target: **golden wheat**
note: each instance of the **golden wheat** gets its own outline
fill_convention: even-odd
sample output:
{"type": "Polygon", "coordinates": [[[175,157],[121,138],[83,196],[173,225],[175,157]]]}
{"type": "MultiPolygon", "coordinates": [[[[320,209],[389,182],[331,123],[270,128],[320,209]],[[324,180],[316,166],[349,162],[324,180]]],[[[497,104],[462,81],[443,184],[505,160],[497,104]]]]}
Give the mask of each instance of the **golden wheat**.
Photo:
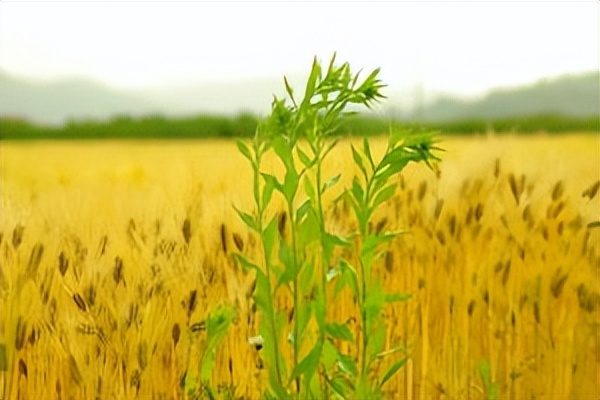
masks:
{"type": "MultiPolygon", "coordinates": [[[[250,207],[250,172],[230,142],[116,144],[112,143],[3,143],[0,248],[0,399],[110,398],[184,398],[182,385],[187,371],[195,371],[206,339],[206,316],[217,304],[232,303],[239,313],[218,356],[213,382],[228,398],[257,398],[267,383],[259,352],[247,340],[258,334],[253,277],[233,263],[232,251],[258,254],[257,239],[236,217],[231,206],[250,207]]],[[[412,300],[384,309],[389,328],[386,342],[405,343],[410,360],[403,372],[386,387],[388,397],[416,399],[445,398],[485,399],[485,393],[477,374],[477,364],[488,359],[503,399],[597,399],[600,395],[599,371],[600,363],[600,285],[597,278],[600,268],[598,137],[594,136],[449,138],[442,144],[447,150],[438,173],[409,166],[398,179],[399,188],[391,203],[377,214],[373,228],[407,232],[388,248],[376,269],[386,289],[413,293],[412,300]]],[[[337,193],[330,194],[330,230],[346,234],[356,227],[344,202],[333,202],[337,193]]],[[[345,321],[357,332],[354,301],[343,291],[328,312],[334,320],[345,321]]],[[[345,171],[345,185],[356,172],[344,141],[326,164],[325,171],[345,171]]],[[[286,212],[275,210],[281,235],[288,229],[286,212]]],[[[276,301],[291,314],[289,299],[283,296],[276,301]]],[[[375,152],[382,150],[383,141],[371,144],[375,152]]]]}

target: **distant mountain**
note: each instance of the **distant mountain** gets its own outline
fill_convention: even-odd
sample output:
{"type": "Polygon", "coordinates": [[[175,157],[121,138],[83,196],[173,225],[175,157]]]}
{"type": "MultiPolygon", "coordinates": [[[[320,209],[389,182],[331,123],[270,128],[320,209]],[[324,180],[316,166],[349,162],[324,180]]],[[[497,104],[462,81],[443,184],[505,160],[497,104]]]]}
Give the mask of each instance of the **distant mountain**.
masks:
{"type": "Polygon", "coordinates": [[[588,117],[600,114],[600,76],[598,72],[591,72],[586,74],[567,75],[551,79],[543,79],[533,84],[517,87],[497,89],[490,92],[482,98],[471,101],[455,97],[445,96],[440,96],[432,103],[410,113],[408,119],[427,122],[444,121],[454,121],[464,119],[494,119],[532,115],[551,114],[557,114],[573,117],[588,117]]]}
{"type": "MultiPolygon", "coordinates": [[[[0,117],[23,118],[37,123],[50,124],[61,124],[70,119],[105,119],[118,115],[138,116],[148,114],[161,114],[169,117],[205,113],[229,115],[244,112],[267,114],[274,93],[281,97],[284,93],[281,79],[261,79],[136,90],[119,90],[87,80],[71,79],[53,83],[41,83],[19,78],[0,72],[0,117]]],[[[585,116],[598,115],[600,107],[599,93],[600,89],[599,76],[597,72],[541,80],[531,85],[493,90],[478,100],[467,100],[456,97],[444,96],[416,110],[407,110],[392,100],[386,105],[395,111],[387,113],[406,119],[425,122],[450,121],[468,118],[491,119],[547,113],[556,113],[568,116],[585,116]]],[[[302,77],[290,77],[292,87],[303,87],[302,77]]]]}
{"type": "MultiPolygon", "coordinates": [[[[280,97],[285,94],[282,78],[258,78],[244,80],[202,83],[137,90],[133,93],[140,97],[159,101],[164,112],[170,115],[185,115],[201,113],[220,114],[228,115],[243,112],[266,114],[270,109],[273,93],[280,97]]],[[[297,87],[302,87],[301,80],[292,76],[291,83],[297,87]]]]}
{"type": "Polygon", "coordinates": [[[117,114],[140,115],[155,111],[160,111],[160,106],[152,100],[141,98],[131,94],[104,86],[91,81],[80,79],[72,79],[54,83],[38,83],[20,79],[0,73],[0,116],[6,116],[31,120],[35,122],[54,124],[61,123],[71,118],[84,119],[84,118],[101,119],[117,114]]]}
{"type": "Polygon", "coordinates": [[[232,115],[241,112],[262,113],[266,114],[269,110],[273,94],[283,95],[283,85],[280,79],[259,79],[235,82],[197,84],[134,90],[118,90],[92,81],[80,79],[71,79],[53,83],[40,83],[14,77],[0,72],[0,117],[9,117],[20,118],[43,124],[60,124],[72,119],[106,119],[118,115],[138,116],[148,114],[159,114],[167,116],[177,116],[204,113],[227,115],[232,115]]]}

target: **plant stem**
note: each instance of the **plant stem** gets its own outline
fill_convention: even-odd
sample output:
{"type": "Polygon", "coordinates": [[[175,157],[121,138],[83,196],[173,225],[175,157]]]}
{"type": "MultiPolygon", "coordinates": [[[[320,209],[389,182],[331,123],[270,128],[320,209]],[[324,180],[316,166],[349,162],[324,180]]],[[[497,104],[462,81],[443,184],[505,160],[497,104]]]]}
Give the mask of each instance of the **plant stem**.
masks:
{"type": "Polygon", "coordinates": [[[364,264],[361,256],[360,258],[361,280],[361,290],[359,303],[360,307],[362,323],[361,325],[362,329],[362,338],[361,371],[361,379],[366,378],[367,362],[366,357],[367,359],[368,334],[367,323],[366,300],[366,294],[367,288],[365,272],[364,264]]]}
{"type": "MultiPolygon", "coordinates": [[[[367,361],[368,331],[367,323],[366,294],[369,286],[367,283],[368,277],[366,271],[364,260],[362,256],[362,247],[365,243],[361,243],[359,250],[359,260],[361,275],[360,312],[361,310],[362,329],[361,379],[366,379],[368,362],[367,361]]],[[[369,179],[365,175],[365,183],[364,206],[367,213],[369,208],[371,187],[373,181],[369,179]]],[[[363,241],[368,235],[369,231],[368,226],[368,222],[370,219],[370,214],[364,221],[361,227],[361,237],[363,241]]]]}
{"type": "MultiPolygon", "coordinates": [[[[281,369],[279,363],[279,348],[274,310],[270,310],[268,314],[271,331],[273,339],[274,351],[276,355],[275,360],[275,366],[277,374],[277,378],[280,385],[284,387],[281,374],[281,369]]],[[[272,278],[271,263],[266,243],[263,239],[262,242],[262,246],[266,272],[267,276],[268,292],[268,296],[271,297],[271,302],[273,305],[273,291],[271,282],[272,278]]],[[[254,169],[254,190],[256,194],[260,194],[260,167],[262,159],[262,150],[258,144],[255,148],[256,159],[254,169]]],[[[262,236],[264,230],[264,215],[265,207],[259,195],[256,195],[256,201],[258,217],[258,226],[262,236]]]]}
{"type": "MultiPolygon", "coordinates": [[[[321,185],[322,179],[322,164],[323,158],[321,157],[322,151],[322,142],[318,139],[315,147],[317,151],[316,157],[318,157],[316,176],[317,200],[319,229],[322,249],[321,254],[321,285],[323,292],[323,300],[325,313],[328,308],[327,305],[327,271],[330,254],[327,254],[327,258],[324,257],[323,245],[325,242],[325,236],[326,232],[324,211],[322,199],[321,185]]],[[[319,342],[322,349],[326,338],[326,332],[324,328],[319,331],[319,342]]],[[[324,389],[325,399],[328,398],[326,383],[324,389]]]]}
{"type": "MultiPolygon", "coordinates": [[[[295,275],[293,282],[294,312],[293,325],[294,323],[293,334],[293,361],[294,365],[292,371],[298,364],[298,358],[300,349],[299,330],[299,320],[300,298],[299,287],[298,283],[300,271],[298,271],[298,263],[297,244],[296,238],[297,224],[293,207],[293,199],[287,204],[288,208],[288,213],[290,218],[293,259],[293,269],[299,272],[295,275]]],[[[295,381],[296,385],[297,396],[300,396],[300,377],[296,377],[295,381]]]]}

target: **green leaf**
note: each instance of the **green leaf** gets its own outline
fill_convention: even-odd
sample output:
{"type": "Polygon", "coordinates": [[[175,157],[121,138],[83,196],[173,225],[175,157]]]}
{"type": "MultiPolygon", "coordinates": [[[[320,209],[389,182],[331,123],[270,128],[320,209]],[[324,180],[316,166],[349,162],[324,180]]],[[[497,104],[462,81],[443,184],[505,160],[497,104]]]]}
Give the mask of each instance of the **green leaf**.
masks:
{"type": "Polygon", "coordinates": [[[363,152],[369,162],[371,169],[373,170],[375,169],[375,165],[372,156],[369,140],[365,137],[363,140],[363,152]]]}
{"type": "Polygon", "coordinates": [[[315,285],[313,290],[316,292],[315,295],[314,306],[315,304],[315,317],[319,331],[323,332],[325,330],[326,318],[326,314],[327,308],[326,310],[325,294],[324,292],[325,288],[320,285],[317,286],[315,285]]]}
{"type": "Polygon", "coordinates": [[[301,360],[298,364],[294,369],[289,379],[290,383],[300,376],[304,375],[306,379],[312,377],[318,366],[321,355],[322,347],[321,343],[317,342],[313,348],[305,358],[301,360]]]}
{"type": "Polygon", "coordinates": [[[345,341],[354,342],[354,336],[347,324],[335,323],[326,323],[325,327],[326,333],[334,339],[345,340],[345,341]]]}
{"type": "Polygon", "coordinates": [[[329,153],[335,148],[338,142],[338,139],[333,139],[335,140],[328,141],[328,142],[325,147],[321,154],[321,160],[324,160],[329,153]]]}
{"type": "Polygon", "coordinates": [[[356,363],[352,357],[347,355],[339,354],[338,357],[338,364],[341,370],[350,375],[355,378],[358,374],[358,371],[356,363]]]}
{"type": "Polygon", "coordinates": [[[479,363],[478,367],[478,371],[486,393],[487,400],[498,400],[499,396],[499,387],[498,383],[492,381],[492,377],[491,368],[490,364],[488,360],[484,360],[479,363]]]}
{"type": "Polygon", "coordinates": [[[321,379],[315,379],[314,374],[310,381],[311,382],[304,382],[304,385],[308,387],[305,389],[304,394],[306,394],[306,398],[314,399],[315,400],[320,399],[324,399],[330,397],[325,395],[324,390],[326,390],[326,386],[322,384],[321,379]]]}
{"type": "Polygon", "coordinates": [[[276,239],[278,234],[278,219],[275,215],[268,224],[261,234],[264,243],[265,249],[265,257],[269,258],[272,256],[274,248],[276,243],[276,239]]]}
{"type": "Polygon", "coordinates": [[[325,340],[323,344],[323,348],[321,362],[324,367],[326,372],[329,374],[332,370],[338,357],[338,350],[331,341],[325,340]]]}
{"type": "Polygon", "coordinates": [[[279,258],[282,263],[284,267],[284,271],[282,275],[278,278],[278,286],[284,285],[295,280],[301,268],[294,261],[294,255],[292,249],[285,243],[281,241],[279,248],[279,258]]]}
{"type": "Polygon", "coordinates": [[[392,365],[384,375],[380,384],[379,385],[380,388],[400,370],[407,362],[409,358],[407,357],[398,361],[392,365]]]}
{"type": "MultiPolygon", "coordinates": [[[[403,147],[398,147],[386,154],[382,160],[379,165],[381,168],[388,167],[393,175],[401,170],[411,161],[417,161],[420,157],[414,153],[409,152],[403,147]]],[[[376,172],[376,177],[383,173],[377,174],[376,172]]],[[[389,170],[387,173],[390,174],[389,170]]]]}
{"type": "Polygon", "coordinates": [[[283,190],[283,194],[285,198],[288,203],[293,203],[294,198],[297,192],[299,185],[299,176],[297,172],[293,167],[286,172],[284,181],[283,190]]]}
{"type": "Polygon", "coordinates": [[[357,177],[356,179],[356,176],[353,180],[351,190],[350,192],[355,200],[359,206],[363,206],[365,201],[364,196],[364,191],[357,177]]]}
{"type": "Polygon", "coordinates": [[[333,268],[330,268],[326,275],[326,280],[328,283],[334,279],[339,275],[339,271],[337,269],[333,268]]]}
{"type": "Polygon", "coordinates": [[[374,319],[380,316],[380,312],[382,309],[386,299],[386,295],[382,292],[380,287],[373,287],[375,288],[370,288],[366,295],[365,306],[367,314],[367,319],[374,319]]]}
{"type": "Polygon", "coordinates": [[[385,301],[388,302],[404,302],[409,300],[412,296],[411,294],[405,293],[387,293],[385,297],[385,301]]]}
{"type": "Polygon", "coordinates": [[[237,140],[236,142],[238,149],[243,156],[247,159],[253,164],[254,162],[251,151],[247,144],[240,140],[237,140]]]}
{"type": "Polygon", "coordinates": [[[288,95],[294,104],[295,106],[296,104],[293,94],[293,90],[289,83],[287,79],[288,78],[284,76],[284,82],[286,90],[286,91],[288,94],[288,95]]]}
{"type": "Polygon", "coordinates": [[[186,393],[195,393],[198,379],[196,375],[192,372],[190,372],[194,369],[190,368],[185,372],[184,391],[186,393]]]}
{"type": "Polygon", "coordinates": [[[291,397],[286,390],[277,379],[276,371],[271,371],[270,369],[269,374],[269,388],[273,393],[272,398],[285,400],[291,398],[291,397]]]}
{"type": "Polygon", "coordinates": [[[305,91],[304,98],[300,107],[303,109],[309,108],[311,100],[315,92],[316,88],[316,83],[321,73],[321,67],[317,60],[316,56],[313,61],[313,66],[312,64],[311,72],[307,81],[305,91]]]}
{"type": "Polygon", "coordinates": [[[296,222],[297,220],[300,224],[304,218],[309,212],[311,210],[311,206],[310,199],[307,199],[297,208],[296,213],[296,222]]]}
{"type": "Polygon", "coordinates": [[[332,379],[327,381],[327,382],[334,392],[343,399],[348,399],[351,391],[353,390],[351,384],[342,376],[336,376],[332,379]]]}
{"type": "Polygon", "coordinates": [[[261,174],[266,183],[263,188],[262,199],[261,198],[263,208],[269,204],[272,197],[273,191],[276,188],[280,189],[281,185],[273,175],[263,173],[261,174]]]}
{"type": "Polygon", "coordinates": [[[324,236],[324,240],[329,244],[333,246],[346,247],[350,246],[351,242],[347,239],[338,235],[333,234],[328,232],[326,232],[324,236]]]}
{"type": "Polygon", "coordinates": [[[347,278],[351,288],[352,292],[355,296],[360,297],[359,294],[360,294],[357,273],[354,267],[345,260],[340,260],[340,265],[342,272],[342,276],[347,278]]]}
{"type": "Polygon", "coordinates": [[[312,183],[310,179],[306,179],[305,178],[304,183],[305,192],[308,197],[316,202],[317,196],[316,192],[312,183]]]}
{"type": "Polygon", "coordinates": [[[270,285],[267,277],[264,272],[257,268],[256,273],[256,289],[254,294],[254,298],[257,306],[261,311],[267,314],[272,313],[273,309],[273,304],[272,295],[270,291],[270,285]]]}
{"type": "Polygon", "coordinates": [[[352,155],[355,165],[357,165],[361,171],[366,181],[368,176],[366,168],[364,164],[363,158],[361,156],[358,152],[353,145],[351,145],[352,155]]]}
{"type": "Polygon", "coordinates": [[[491,376],[491,369],[490,364],[488,360],[483,360],[479,363],[478,368],[478,370],[480,378],[483,384],[486,388],[490,386],[492,381],[491,376]]]}
{"type": "Polygon", "coordinates": [[[309,168],[313,166],[316,160],[311,159],[307,154],[298,147],[297,149],[298,155],[298,156],[304,167],[309,168]]]}
{"type": "Polygon", "coordinates": [[[363,240],[361,252],[361,258],[365,258],[366,255],[372,255],[375,251],[377,247],[383,242],[382,238],[378,235],[374,234],[368,234],[363,240]]]}
{"type": "Polygon", "coordinates": [[[282,135],[277,137],[272,140],[272,145],[275,152],[284,165],[287,171],[294,168],[293,161],[292,146],[282,135]]]}
{"type": "MultiPolygon", "coordinates": [[[[371,321],[367,324],[369,332],[368,335],[368,365],[370,366],[374,361],[378,359],[378,355],[382,352],[384,346],[385,340],[386,328],[385,324],[381,321],[374,321],[375,317],[371,315],[371,321]]],[[[378,314],[377,318],[380,316],[378,314]]]]}
{"type": "MultiPolygon", "coordinates": [[[[364,310],[365,308],[367,326],[366,327],[367,333],[375,325],[377,321],[381,320],[381,312],[384,306],[386,296],[384,291],[377,279],[375,279],[371,284],[366,293],[365,299],[364,310]]],[[[369,335],[372,333],[368,333],[369,335]]]]}
{"type": "Polygon", "coordinates": [[[375,179],[379,182],[387,182],[392,177],[397,174],[404,169],[408,162],[406,162],[386,165],[384,168],[378,169],[375,175],[375,179]]]}
{"type": "Polygon", "coordinates": [[[433,132],[423,132],[415,133],[406,130],[402,131],[402,129],[399,133],[403,140],[402,146],[407,147],[422,147],[420,146],[428,147],[434,144],[433,138],[434,134],[433,132]]]}
{"type": "Polygon", "coordinates": [[[337,52],[334,52],[328,66],[327,76],[329,76],[333,74],[334,69],[334,65],[337,54],[337,52]]]}
{"type": "Polygon", "coordinates": [[[250,271],[254,271],[259,270],[260,272],[260,267],[259,267],[255,264],[249,261],[246,257],[239,254],[234,254],[235,259],[242,265],[242,268],[245,272],[250,271]]]}
{"type": "Polygon", "coordinates": [[[340,274],[337,278],[335,282],[334,295],[334,297],[338,295],[345,287],[351,287],[351,285],[350,278],[348,274],[340,274]]]}
{"type": "Polygon", "coordinates": [[[392,126],[390,126],[390,130],[388,136],[388,148],[393,149],[391,148],[395,148],[398,143],[405,140],[410,133],[410,131],[404,128],[400,128],[392,126]]]}
{"type": "Polygon", "coordinates": [[[377,193],[372,203],[372,209],[374,210],[382,204],[394,196],[396,189],[397,184],[390,184],[377,193]]]}
{"type": "Polygon", "coordinates": [[[277,343],[281,335],[286,319],[281,313],[275,313],[273,308],[262,311],[266,317],[259,322],[259,333],[263,338],[263,347],[261,351],[262,356],[267,368],[269,379],[270,389],[276,394],[278,399],[286,399],[290,397],[281,380],[286,375],[285,366],[285,362],[281,353],[278,349],[277,343]]]}
{"type": "Polygon", "coordinates": [[[308,209],[306,215],[302,221],[298,225],[297,236],[297,244],[303,248],[305,248],[310,244],[318,242],[320,238],[319,231],[320,231],[320,227],[314,210],[311,205],[308,209]]]}
{"type": "Polygon", "coordinates": [[[236,314],[232,306],[222,306],[211,312],[207,322],[207,340],[200,364],[200,381],[204,383],[210,395],[211,388],[210,385],[211,377],[215,362],[217,348],[223,340],[236,314]]]}
{"type": "Polygon", "coordinates": [[[332,187],[339,182],[339,181],[341,177],[341,173],[337,175],[332,177],[323,184],[321,189],[321,193],[323,193],[328,189],[332,187]]]}
{"type": "MultiPolygon", "coordinates": [[[[299,283],[299,288],[301,288],[301,294],[312,298],[313,296],[309,294],[311,294],[316,278],[314,271],[314,264],[309,260],[307,260],[305,265],[298,275],[299,283]]],[[[314,302],[314,298],[310,300],[314,302]]]]}
{"type": "Polygon", "coordinates": [[[295,312],[298,312],[298,331],[300,332],[298,340],[301,343],[303,338],[306,333],[306,328],[310,320],[312,313],[312,301],[301,302],[300,306],[297,306],[295,312]]]}
{"type": "Polygon", "coordinates": [[[238,215],[243,221],[247,227],[248,227],[254,231],[260,233],[258,224],[256,220],[256,217],[248,213],[244,212],[240,210],[234,205],[233,207],[238,215]]]}
{"type": "Polygon", "coordinates": [[[378,398],[374,394],[372,389],[370,380],[368,376],[361,374],[356,385],[355,391],[352,396],[357,399],[369,399],[378,398]]]}

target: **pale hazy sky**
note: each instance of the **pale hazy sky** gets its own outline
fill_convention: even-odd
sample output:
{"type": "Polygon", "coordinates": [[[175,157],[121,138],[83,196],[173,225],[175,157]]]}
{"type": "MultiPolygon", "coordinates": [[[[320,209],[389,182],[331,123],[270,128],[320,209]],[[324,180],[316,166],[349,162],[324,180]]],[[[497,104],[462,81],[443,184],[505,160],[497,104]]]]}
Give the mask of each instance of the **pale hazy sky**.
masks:
{"type": "Polygon", "coordinates": [[[326,62],[335,50],[340,61],[349,61],[353,68],[369,70],[378,66],[382,68],[382,79],[392,87],[413,87],[421,83],[426,89],[446,92],[472,94],[497,86],[526,83],[541,77],[599,69],[599,30],[600,8],[598,1],[530,2],[509,1],[485,2],[464,1],[410,2],[227,1],[146,2],[136,1],[44,1],[30,2],[0,1],[0,70],[23,77],[50,80],[73,76],[89,78],[117,87],[128,88],[280,76],[306,73],[314,55],[326,62]]]}

